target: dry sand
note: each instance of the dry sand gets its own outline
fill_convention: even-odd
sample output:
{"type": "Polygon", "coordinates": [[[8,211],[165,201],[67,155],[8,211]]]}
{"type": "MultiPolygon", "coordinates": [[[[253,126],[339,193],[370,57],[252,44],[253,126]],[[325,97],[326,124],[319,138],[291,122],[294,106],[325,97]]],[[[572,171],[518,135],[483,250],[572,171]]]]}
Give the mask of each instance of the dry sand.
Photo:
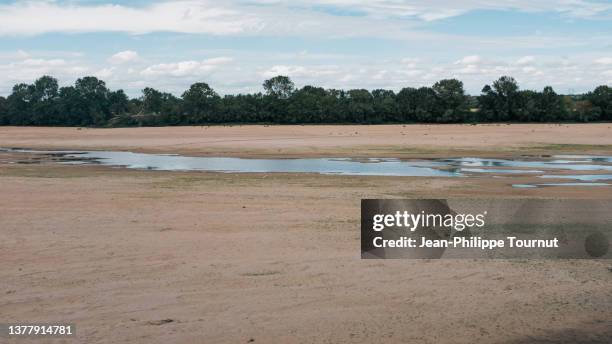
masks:
{"type": "Polygon", "coordinates": [[[336,126],[224,126],[105,129],[74,128],[0,127],[0,147],[54,148],[127,150],[145,152],[181,153],[192,155],[275,156],[391,156],[395,157],[412,156],[434,156],[463,153],[512,154],[527,150],[535,152],[540,151],[586,149],[575,145],[589,145],[588,150],[612,151],[612,124],[576,124],[572,125],[546,124],[491,124],[487,125],[424,125],[336,126]]]}
{"type": "MultiPolygon", "coordinates": [[[[511,183],[528,181],[525,177],[504,179],[472,178],[355,177],[302,174],[239,174],[136,171],[92,166],[34,165],[7,164],[16,157],[0,153],[0,226],[4,240],[0,241],[0,322],[75,322],[78,336],[65,343],[351,343],[395,342],[416,343],[608,343],[612,335],[612,275],[609,261],[558,261],[396,260],[372,261],[359,259],[359,206],[361,198],[449,197],[533,197],[612,198],[608,188],[573,188],[511,189],[511,183]]],[[[463,151],[486,155],[519,154],[523,151],[576,152],[612,152],[612,131],[607,124],[590,125],[428,126],[325,126],[104,129],[46,128],[0,128],[0,147],[116,149],[197,154],[268,155],[284,156],[303,155],[428,155],[463,151]]],[[[45,342],[19,339],[14,343],[45,342]]]]}

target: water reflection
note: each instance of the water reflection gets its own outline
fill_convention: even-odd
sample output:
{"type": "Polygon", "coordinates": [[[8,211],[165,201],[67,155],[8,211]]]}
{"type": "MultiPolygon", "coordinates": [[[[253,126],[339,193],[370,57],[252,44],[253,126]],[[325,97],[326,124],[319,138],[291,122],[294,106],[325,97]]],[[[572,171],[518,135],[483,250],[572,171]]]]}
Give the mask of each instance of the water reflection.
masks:
{"type": "Polygon", "coordinates": [[[291,173],[312,173],[350,175],[407,176],[454,177],[462,175],[458,171],[437,169],[396,159],[377,159],[355,160],[348,158],[321,158],[299,159],[250,159],[226,157],[190,157],[175,155],[148,154],[127,152],[91,151],[77,154],[67,153],[65,158],[75,158],[69,163],[86,163],[92,160],[104,165],[119,166],[134,169],[145,169],[171,171],[206,171],[244,173],[270,173],[274,172],[291,173]]]}
{"type": "Polygon", "coordinates": [[[483,175],[492,175],[496,177],[507,175],[533,175],[547,179],[572,179],[577,182],[559,183],[515,184],[516,188],[530,188],[544,186],[608,186],[609,184],[596,181],[612,180],[612,174],[597,174],[593,171],[612,172],[612,156],[564,155],[533,157],[523,157],[519,159],[494,159],[469,157],[425,160],[403,160],[391,158],[364,158],[360,159],[342,158],[272,159],[251,159],[227,157],[191,157],[172,154],[152,154],[110,151],[38,151],[19,149],[0,149],[6,151],[31,153],[33,157],[17,163],[39,163],[45,158],[65,164],[97,164],[135,169],[141,169],[167,171],[206,171],[240,173],[256,172],[261,173],[277,172],[288,173],[309,173],[351,175],[437,177],[465,177],[483,175]],[[566,174],[567,170],[575,173],[566,174]]]}
{"type": "Polygon", "coordinates": [[[612,184],[604,183],[592,183],[588,182],[586,183],[548,183],[526,184],[513,184],[512,186],[516,188],[536,188],[540,187],[557,186],[577,186],[598,187],[609,186],[612,184]]]}
{"type": "Polygon", "coordinates": [[[538,178],[553,179],[571,179],[583,181],[591,181],[608,180],[612,180],[612,174],[601,174],[595,175],[591,174],[588,174],[584,175],[543,175],[538,178]]]}

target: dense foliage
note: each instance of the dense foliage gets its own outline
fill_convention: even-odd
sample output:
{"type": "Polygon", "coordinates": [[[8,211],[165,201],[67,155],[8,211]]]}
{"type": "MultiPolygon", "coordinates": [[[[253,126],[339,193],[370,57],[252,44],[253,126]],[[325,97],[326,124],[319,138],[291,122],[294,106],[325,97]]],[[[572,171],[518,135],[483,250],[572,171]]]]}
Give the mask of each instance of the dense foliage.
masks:
{"type": "Polygon", "coordinates": [[[504,76],[483,88],[480,96],[474,97],[465,94],[462,81],[454,79],[441,80],[431,87],[405,88],[397,92],[380,89],[369,91],[365,89],[339,90],[308,86],[297,89],[287,76],[278,76],[263,82],[264,93],[229,95],[221,97],[207,83],[195,83],[179,97],[146,87],[139,98],[129,99],[122,90],[110,91],[103,81],[91,76],[78,79],[74,86],[60,88],[56,79],[44,75],[32,84],[16,84],[8,98],[0,97],[0,125],[83,126],[147,126],[231,123],[458,123],[495,122],[612,121],[612,87],[600,86],[585,95],[569,96],[558,95],[551,87],[545,87],[542,92],[520,90],[514,78],[504,76]]]}

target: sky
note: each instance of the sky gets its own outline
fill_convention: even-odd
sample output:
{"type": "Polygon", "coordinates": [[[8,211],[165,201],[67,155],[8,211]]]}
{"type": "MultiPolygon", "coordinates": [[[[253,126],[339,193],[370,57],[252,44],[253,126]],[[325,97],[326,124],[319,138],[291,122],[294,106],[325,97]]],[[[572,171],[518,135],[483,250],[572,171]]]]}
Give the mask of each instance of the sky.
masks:
{"type": "Polygon", "coordinates": [[[468,93],[478,95],[484,85],[504,75],[515,76],[521,88],[539,90],[550,84],[558,93],[582,93],[604,84],[612,85],[612,1],[570,0],[432,0],[424,1],[402,0],[274,0],[174,1],[32,0],[10,1],[0,0],[0,96],[9,94],[13,85],[22,82],[31,83],[41,75],[51,75],[57,78],[62,86],[72,85],[78,77],[93,75],[104,80],[111,89],[124,89],[129,96],[138,97],[145,86],[180,95],[193,82],[206,82],[220,94],[260,92],[265,79],[278,75],[289,75],[298,87],[313,85],[328,88],[400,89],[404,87],[432,86],[439,79],[456,78],[462,80],[468,93]]]}

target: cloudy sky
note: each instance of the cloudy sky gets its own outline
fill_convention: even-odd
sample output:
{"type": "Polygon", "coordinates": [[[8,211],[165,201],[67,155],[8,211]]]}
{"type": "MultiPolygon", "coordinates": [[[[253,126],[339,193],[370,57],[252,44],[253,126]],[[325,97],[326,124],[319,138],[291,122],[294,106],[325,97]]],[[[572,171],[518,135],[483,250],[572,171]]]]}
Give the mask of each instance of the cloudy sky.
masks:
{"type": "Polygon", "coordinates": [[[105,80],[110,88],[122,88],[132,96],[138,96],[143,87],[150,86],[178,95],[193,82],[205,81],[221,94],[260,91],[262,80],[277,75],[288,75],[300,86],[309,84],[332,88],[385,88],[398,90],[403,87],[429,85],[440,79],[454,77],[463,80],[469,93],[478,94],[483,85],[503,75],[513,75],[523,88],[538,89],[551,84],[559,93],[582,92],[601,84],[612,84],[612,1],[582,0],[433,0],[423,1],[401,0],[316,0],[132,1],[75,0],[37,1],[0,1],[0,95],[7,95],[14,83],[31,82],[40,75],[49,74],[57,77],[62,85],[72,84],[79,76],[94,75],[105,80]]]}

